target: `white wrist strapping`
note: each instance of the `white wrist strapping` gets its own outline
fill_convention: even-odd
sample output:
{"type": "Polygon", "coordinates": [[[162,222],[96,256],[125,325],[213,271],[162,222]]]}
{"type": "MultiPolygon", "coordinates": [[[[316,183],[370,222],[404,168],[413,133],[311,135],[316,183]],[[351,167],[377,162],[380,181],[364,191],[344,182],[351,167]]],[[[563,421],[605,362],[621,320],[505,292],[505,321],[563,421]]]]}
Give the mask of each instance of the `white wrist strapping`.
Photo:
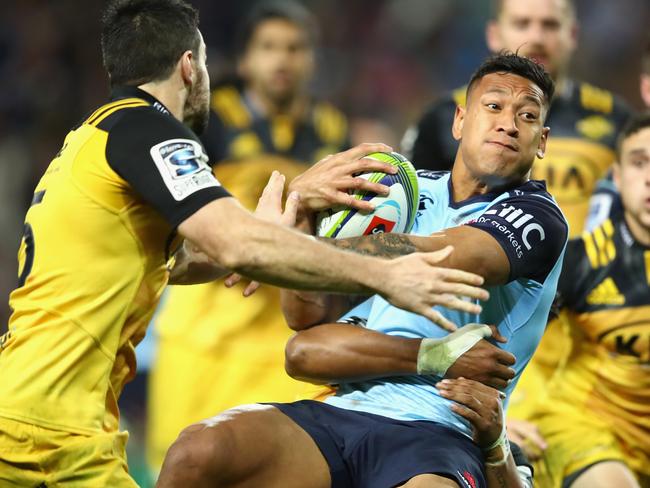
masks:
{"type": "Polygon", "coordinates": [[[505,426],[504,427],[498,439],[491,445],[486,448],[481,449],[485,453],[487,453],[498,447],[501,447],[502,458],[497,461],[485,462],[485,467],[497,467],[506,464],[510,454],[510,447],[505,426]]]}
{"type": "Polygon", "coordinates": [[[438,339],[426,338],[421,341],[417,361],[417,370],[418,374],[431,374],[440,376],[444,376],[448,368],[462,355],[470,349],[480,340],[484,338],[491,337],[492,333],[490,327],[484,324],[471,323],[464,326],[443,338],[438,339]]]}

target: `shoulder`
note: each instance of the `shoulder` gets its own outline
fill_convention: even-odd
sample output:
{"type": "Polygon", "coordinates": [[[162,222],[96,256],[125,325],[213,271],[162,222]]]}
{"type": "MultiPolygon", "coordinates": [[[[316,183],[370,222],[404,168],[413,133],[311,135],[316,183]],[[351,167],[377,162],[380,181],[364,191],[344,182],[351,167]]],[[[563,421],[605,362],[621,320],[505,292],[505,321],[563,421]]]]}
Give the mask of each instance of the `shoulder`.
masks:
{"type": "Polygon", "coordinates": [[[115,114],[113,118],[107,119],[105,129],[108,133],[107,154],[109,161],[117,156],[127,159],[137,158],[143,153],[151,154],[158,153],[164,153],[179,141],[194,146],[202,147],[198,137],[185,125],[169,114],[163,113],[152,106],[145,106],[127,109],[115,114]]]}
{"type": "Polygon", "coordinates": [[[251,126],[252,121],[252,117],[243,100],[240,88],[234,84],[223,84],[214,88],[211,93],[210,105],[213,113],[220,122],[225,126],[241,129],[251,126]]]}
{"type": "Polygon", "coordinates": [[[524,224],[522,217],[532,222],[536,220],[542,222],[553,230],[557,237],[564,242],[568,234],[568,224],[565,217],[554,199],[547,190],[545,182],[540,180],[531,180],[520,186],[507,192],[499,202],[497,208],[492,208],[484,214],[498,214],[505,217],[510,222],[516,221],[512,224],[516,227],[524,224]],[[514,212],[523,215],[516,219],[514,212]]]}
{"type": "Polygon", "coordinates": [[[604,116],[610,117],[614,118],[619,125],[625,122],[632,112],[628,104],[624,101],[622,97],[609,90],[584,82],[576,82],[576,87],[573,94],[574,102],[579,105],[583,110],[604,116]]]}

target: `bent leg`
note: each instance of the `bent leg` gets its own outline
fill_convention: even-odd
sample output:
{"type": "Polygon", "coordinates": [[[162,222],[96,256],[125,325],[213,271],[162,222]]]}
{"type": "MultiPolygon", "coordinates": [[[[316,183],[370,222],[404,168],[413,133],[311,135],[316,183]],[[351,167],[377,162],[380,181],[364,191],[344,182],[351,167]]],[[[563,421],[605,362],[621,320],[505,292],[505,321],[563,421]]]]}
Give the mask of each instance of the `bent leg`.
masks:
{"type": "Polygon", "coordinates": [[[266,405],[248,405],[229,410],[219,415],[188,427],[179,436],[166,455],[157,484],[157,488],[184,487],[238,487],[328,488],[331,484],[328,464],[312,438],[292,420],[275,407],[266,405]]]}
{"type": "Polygon", "coordinates": [[[609,488],[613,487],[622,488],[639,488],[639,485],[634,476],[627,466],[621,462],[617,461],[605,461],[591,466],[584,471],[570,486],[570,488],[609,488]]]}

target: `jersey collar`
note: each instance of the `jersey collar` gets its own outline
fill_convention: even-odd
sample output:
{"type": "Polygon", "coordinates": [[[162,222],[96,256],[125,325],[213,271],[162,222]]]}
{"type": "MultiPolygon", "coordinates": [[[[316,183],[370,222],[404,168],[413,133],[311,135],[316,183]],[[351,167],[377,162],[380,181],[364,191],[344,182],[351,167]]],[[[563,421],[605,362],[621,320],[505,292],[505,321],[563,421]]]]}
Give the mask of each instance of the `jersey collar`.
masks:
{"type": "Polygon", "coordinates": [[[117,86],[112,89],[111,96],[111,101],[114,101],[126,98],[137,98],[145,100],[153,106],[157,110],[167,115],[171,115],[170,111],[155,97],[147,92],[135,86],[117,86]]]}

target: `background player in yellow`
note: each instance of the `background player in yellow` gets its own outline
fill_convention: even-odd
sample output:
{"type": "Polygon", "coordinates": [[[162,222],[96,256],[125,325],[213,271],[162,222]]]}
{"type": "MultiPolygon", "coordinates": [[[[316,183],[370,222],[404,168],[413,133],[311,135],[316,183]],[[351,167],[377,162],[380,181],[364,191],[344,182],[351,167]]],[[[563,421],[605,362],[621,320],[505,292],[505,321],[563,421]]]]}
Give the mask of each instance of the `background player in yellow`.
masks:
{"type": "MultiPolygon", "coordinates": [[[[575,7],[572,0],[493,0],[492,18],[486,25],[486,39],[489,49],[494,52],[506,49],[538,60],[552,76],[557,87],[547,120],[553,134],[549,141],[546,157],[535,161],[531,178],[545,180],[549,191],[556,199],[568,220],[570,235],[575,237],[582,231],[589,207],[589,200],[597,181],[605,175],[613,162],[616,136],[628,116],[628,109],[610,92],[569,77],[569,64],[576,45],[578,29],[575,7]]],[[[457,147],[449,129],[456,105],[464,105],[465,86],[435,103],[424,115],[415,128],[409,130],[404,139],[403,148],[417,167],[441,170],[450,169],[457,147]]],[[[511,418],[525,419],[534,399],[530,392],[543,392],[544,382],[568,348],[569,341],[562,332],[559,323],[553,323],[548,329],[531,363],[527,368],[511,400],[508,413],[511,418]]],[[[526,424],[510,423],[513,439],[524,444],[525,439],[517,435],[518,429],[531,440],[538,439],[537,433],[526,430],[526,424]]]]}
{"type": "Polygon", "coordinates": [[[620,191],[623,208],[592,232],[570,241],[558,287],[558,307],[567,316],[573,338],[570,355],[553,376],[546,401],[537,406],[531,417],[549,445],[535,471],[540,487],[607,488],[650,487],[650,113],[633,118],[621,134],[617,162],[614,166],[614,180],[620,191]]]}
{"type": "MultiPolygon", "coordinates": [[[[189,283],[214,279],[232,270],[254,279],[279,285],[357,293],[381,293],[394,303],[437,320],[431,307],[440,302],[469,311],[481,308],[458,299],[451,303],[443,295],[456,282],[482,283],[476,275],[432,266],[441,256],[421,254],[390,261],[338,251],[273,222],[293,223],[299,196],[294,192],[284,213],[281,203],[283,176],[274,173],[254,215],[243,208],[220,184],[209,169],[203,147],[193,131],[201,132],[209,116],[209,86],[205,45],[198,27],[198,11],[181,0],[118,0],[108,4],[103,15],[102,52],[112,89],[111,101],[94,111],[70,132],[38,184],[25,219],[23,239],[19,251],[19,286],[9,297],[13,311],[6,334],[0,337],[0,486],[135,487],[128,473],[124,451],[127,433],[119,431],[118,396],[136,371],[134,348],[142,338],[167,280],[189,283]]],[[[362,157],[370,152],[391,149],[381,144],[367,144],[330,157],[341,162],[341,173],[386,167],[362,157]]],[[[468,285],[467,295],[481,298],[485,291],[468,285]]],[[[344,190],[340,195],[343,203],[352,199],[344,190]]],[[[343,190],[355,179],[343,177],[343,190]]]]}
{"type": "MultiPolygon", "coordinates": [[[[283,350],[290,333],[281,311],[279,289],[267,285],[246,299],[243,295],[243,284],[227,290],[220,281],[211,284],[169,287],[154,321],[159,342],[150,376],[147,438],[148,459],[153,469],[159,469],[167,449],[185,426],[233,406],[254,401],[293,401],[305,386],[285,374],[283,350]]],[[[291,180],[306,169],[306,164],[347,147],[347,126],[345,117],[330,104],[313,100],[307,92],[314,68],[314,23],[308,12],[297,3],[261,3],[240,26],[239,83],[220,84],[212,92],[210,121],[202,139],[218,180],[249,209],[253,210],[272,171],[277,168],[291,180]]]]}

